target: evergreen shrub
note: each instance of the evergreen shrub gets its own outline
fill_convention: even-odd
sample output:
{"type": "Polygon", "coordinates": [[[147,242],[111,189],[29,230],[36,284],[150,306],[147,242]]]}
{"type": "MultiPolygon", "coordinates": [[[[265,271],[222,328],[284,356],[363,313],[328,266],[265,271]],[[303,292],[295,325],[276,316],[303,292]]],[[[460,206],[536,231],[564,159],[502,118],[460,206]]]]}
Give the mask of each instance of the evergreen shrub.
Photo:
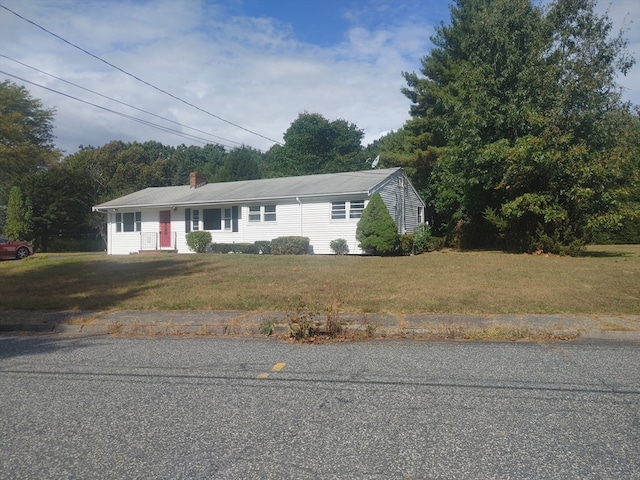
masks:
{"type": "Polygon", "coordinates": [[[271,253],[275,255],[294,254],[306,254],[308,250],[310,241],[308,237],[294,236],[285,236],[276,238],[271,241],[271,253]]]}
{"type": "Polygon", "coordinates": [[[349,248],[346,240],[341,238],[330,241],[330,246],[331,250],[337,255],[345,255],[349,253],[349,248]]]}
{"type": "Polygon", "coordinates": [[[360,247],[366,253],[374,255],[387,255],[391,254],[397,249],[398,239],[397,227],[379,193],[375,193],[371,198],[366,206],[358,223],[356,231],[356,238],[360,243],[360,247]]]}
{"type": "Polygon", "coordinates": [[[210,233],[206,231],[195,231],[187,233],[186,238],[187,244],[191,250],[197,253],[206,253],[209,246],[211,244],[212,238],[210,233]]]}

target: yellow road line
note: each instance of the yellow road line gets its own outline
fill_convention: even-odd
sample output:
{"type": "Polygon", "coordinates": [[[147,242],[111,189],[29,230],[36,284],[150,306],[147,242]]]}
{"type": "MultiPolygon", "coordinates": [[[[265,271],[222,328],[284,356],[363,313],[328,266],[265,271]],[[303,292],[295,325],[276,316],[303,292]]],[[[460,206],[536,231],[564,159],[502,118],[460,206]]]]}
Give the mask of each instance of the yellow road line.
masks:
{"type": "Polygon", "coordinates": [[[286,363],[282,362],[281,363],[277,363],[273,366],[272,371],[277,372],[281,371],[286,365],[286,363]]]}
{"type": "MultiPolygon", "coordinates": [[[[282,370],[286,365],[286,363],[282,362],[279,363],[276,363],[272,368],[273,373],[274,372],[278,372],[282,370]]],[[[264,372],[259,374],[258,374],[256,378],[259,379],[265,379],[269,377],[269,373],[264,372]]]]}

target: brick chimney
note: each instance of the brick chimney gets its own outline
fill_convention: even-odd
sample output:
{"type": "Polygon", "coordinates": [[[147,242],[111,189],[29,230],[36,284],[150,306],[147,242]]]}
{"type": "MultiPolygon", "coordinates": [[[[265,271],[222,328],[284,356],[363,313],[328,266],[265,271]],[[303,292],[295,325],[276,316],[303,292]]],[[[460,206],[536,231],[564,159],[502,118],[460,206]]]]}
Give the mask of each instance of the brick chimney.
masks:
{"type": "Polygon", "coordinates": [[[206,175],[203,173],[197,172],[191,172],[190,175],[190,188],[194,189],[202,186],[206,184],[206,175]]]}

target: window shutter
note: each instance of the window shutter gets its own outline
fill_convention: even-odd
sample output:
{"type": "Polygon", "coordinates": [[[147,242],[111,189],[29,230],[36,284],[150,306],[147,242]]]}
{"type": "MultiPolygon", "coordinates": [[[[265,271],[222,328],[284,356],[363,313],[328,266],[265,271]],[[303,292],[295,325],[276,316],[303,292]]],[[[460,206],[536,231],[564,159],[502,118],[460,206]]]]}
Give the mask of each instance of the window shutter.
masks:
{"type": "Polygon", "coordinates": [[[239,214],[239,210],[238,206],[233,206],[232,209],[232,231],[234,232],[238,232],[239,230],[238,226],[239,214]]]}

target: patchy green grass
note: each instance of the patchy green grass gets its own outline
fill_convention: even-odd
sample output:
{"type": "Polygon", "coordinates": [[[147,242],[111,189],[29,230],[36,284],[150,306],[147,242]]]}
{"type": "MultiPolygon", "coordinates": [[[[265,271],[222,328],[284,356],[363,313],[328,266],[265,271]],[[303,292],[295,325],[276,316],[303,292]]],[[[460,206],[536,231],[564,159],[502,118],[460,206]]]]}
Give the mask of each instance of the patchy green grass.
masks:
{"type": "Polygon", "coordinates": [[[4,261],[0,263],[0,309],[60,310],[162,309],[175,310],[288,310],[293,298],[329,310],[402,314],[424,312],[497,313],[640,314],[640,245],[626,246],[591,246],[584,258],[516,254],[482,251],[445,251],[407,257],[225,255],[139,255],[111,257],[105,255],[51,256],[40,254],[23,261],[4,261]]]}

